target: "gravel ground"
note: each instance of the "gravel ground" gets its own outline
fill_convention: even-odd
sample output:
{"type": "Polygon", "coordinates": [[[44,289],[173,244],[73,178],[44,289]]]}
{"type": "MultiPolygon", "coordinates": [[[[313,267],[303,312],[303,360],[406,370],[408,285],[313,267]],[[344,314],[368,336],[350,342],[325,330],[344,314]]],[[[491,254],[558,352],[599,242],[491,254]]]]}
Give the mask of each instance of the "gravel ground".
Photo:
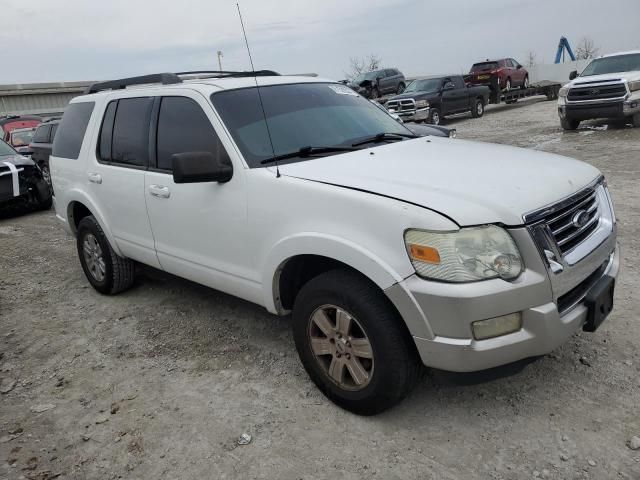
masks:
{"type": "Polygon", "coordinates": [[[555,111],[555,102],[532,101],[489,109],[483,119],[459,118],[448,123],[458,129],[459,137],[516,145],[574,156],[594,164],[607,175],[618,211],[622,258],[614,312],[596,334],[579,333],[551,355],[530,363],[474,374],[450,374],[429,370],[414,393],[395,409],[373,418],[356,417],[334,406],[316,391],[298,362],[290,332],[290,320],[269,315],[259,307],[160,272],[145,270],[132,290],[114,297],[101,296],[88,286],[76,257],[74,241],[57,226],[52,211],[0,219],[0,479],[108,478],[261,478],[294,479],[339,478],[419,479],[640,478],[640,453],[626,445],[640,431],[639,346],[640,270],[634,260],[640,254],[639,231],[640,129],[612,128],[593,122],[576,132],[562,133],[555,111]],[[253,439],[247,446],[237,446],[237,438],[246,431],[253,439]]]}

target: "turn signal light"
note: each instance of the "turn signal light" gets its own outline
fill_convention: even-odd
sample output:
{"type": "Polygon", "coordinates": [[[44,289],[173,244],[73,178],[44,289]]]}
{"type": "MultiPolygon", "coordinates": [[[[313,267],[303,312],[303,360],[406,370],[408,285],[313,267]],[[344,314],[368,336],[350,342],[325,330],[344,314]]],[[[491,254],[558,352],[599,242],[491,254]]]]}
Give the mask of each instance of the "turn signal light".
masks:
{"type": "Polygon", "coordinates": [[[438,250],[432,247],[414,244],[410,244],[409,247],[411,257],[415,260],[427,263],[438,264],[440,263],[440,256],[438,250]]]}

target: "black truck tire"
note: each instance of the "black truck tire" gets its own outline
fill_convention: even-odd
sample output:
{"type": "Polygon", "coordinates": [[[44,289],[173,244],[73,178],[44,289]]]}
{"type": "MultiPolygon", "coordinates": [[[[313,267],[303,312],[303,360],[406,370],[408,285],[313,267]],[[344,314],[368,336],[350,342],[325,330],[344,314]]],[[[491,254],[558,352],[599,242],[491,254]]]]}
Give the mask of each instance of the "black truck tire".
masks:
{"type": "Polygon", "coordinates": [[[295,300],[292,313],[293,336],[300,359],[311,379],[325,396],[341,407],[359,415],[373,415],[392,407],[408,395],[416,383],[422,368],[414,343],[401,318],[378,287],[360,274],[349,270],[338,269],[326,272],[312,279],[302,287],[295,300]]]}
{"type": "Polygon", "coordinates": [[[429,112],[428,124],[429,123],[435,125],[440,125],[442,119],[441,117],[440,110],[437,108],[431,108],[429,112]]]}
{"type": "Polygon", "coordinates": [[[478,118],[483,116],[484,112],[484,103],[483,99],[479,98],[477,99],[476,99],[474,104],[471,110],[471,114],[473,118],[478,118]]]}
{"type": "Polygon", "coordinates": [[[373,87],[372,87],[370,95],[371,95],[371,99],[375,99],[379,98],[380,94],[378,89],[379,88],[375,86],[373,87]]]}
{"type": "Polygon", "coordinates": [[[564,118],[560,118],[560,122],[563,129],[568,131],[577,129],[581,121],[577,120],[572,120],[564,118]]]}
{"type": "Polygon", "coordinates": [[[120,256],[114,251],[101,227],[93,215],[82,218],[77,229],[77,250],[82,268],[90,284],[100,293],[110,295],[129,289],[133,285],[135,278],[135,263],[131,260],[120,256]]]}

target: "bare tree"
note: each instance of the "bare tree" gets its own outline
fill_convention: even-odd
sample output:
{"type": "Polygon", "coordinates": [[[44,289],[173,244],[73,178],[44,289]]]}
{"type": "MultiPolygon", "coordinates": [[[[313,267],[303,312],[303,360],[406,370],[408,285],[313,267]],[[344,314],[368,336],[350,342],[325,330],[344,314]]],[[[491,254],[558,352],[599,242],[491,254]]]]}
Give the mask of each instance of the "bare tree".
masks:
{"type": "Polygon", "coordinates": [[[345,74],[350,80],[365,72],[376,70],[380,68],[381,62],[381,58],[375,54],[371,54],[365,57],[351,57],[349,64],[349,71],[345,74]]]}
{"type": "Polygon", "coordinates": [[[594,40],[587,36],[584,36],[580,41],[575,51],[576,59],[580,60],[583,59],[590,59],[598,56],[599,48],[595,46],[594,40]]]}
{"type": "Polygon", "coordinates": [[[537,62],[537,54],[533,51],[529,51],[527,54],[526,66],[529,67],[533,67],[537,62]]]}

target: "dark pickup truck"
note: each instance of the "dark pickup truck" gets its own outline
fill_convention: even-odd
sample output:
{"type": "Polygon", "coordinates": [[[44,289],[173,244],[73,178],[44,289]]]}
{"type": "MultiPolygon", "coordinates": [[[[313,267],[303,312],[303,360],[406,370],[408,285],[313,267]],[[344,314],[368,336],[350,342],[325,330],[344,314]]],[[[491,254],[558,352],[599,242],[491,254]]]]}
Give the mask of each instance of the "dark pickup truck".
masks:
{"type": "Polygon", "coordinates": [[[470,112],[473,118],[481,117],[484,113],[484,107],[488,103],[490,92],[489,86],[466,86],[461,74],[423,78],[414,80],[408,85],[403,93],[390,98],[385,105],[390,112],[398,115],[405,121],[423,121],[433,124],[438,125],[446,115],[470,112]]]}

